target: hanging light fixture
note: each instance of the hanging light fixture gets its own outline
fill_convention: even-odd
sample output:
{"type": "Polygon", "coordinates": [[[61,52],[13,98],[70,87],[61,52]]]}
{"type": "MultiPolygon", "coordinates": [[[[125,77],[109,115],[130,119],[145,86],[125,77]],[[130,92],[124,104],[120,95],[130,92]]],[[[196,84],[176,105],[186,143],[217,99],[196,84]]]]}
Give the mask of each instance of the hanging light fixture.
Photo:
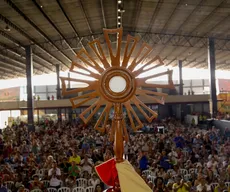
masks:
{"type": "Polygon", "coordinates": [[[8,31],[7,32],[11,31],[11,30],[7,24],[6,27],[5,26],[4,31],[8,31]]]}

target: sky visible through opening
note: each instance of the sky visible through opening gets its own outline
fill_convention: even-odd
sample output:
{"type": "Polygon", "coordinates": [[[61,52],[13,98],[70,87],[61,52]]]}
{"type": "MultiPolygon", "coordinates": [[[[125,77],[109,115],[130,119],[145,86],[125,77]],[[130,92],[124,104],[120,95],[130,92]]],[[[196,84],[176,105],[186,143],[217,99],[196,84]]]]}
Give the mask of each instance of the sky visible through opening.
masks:
{"type": "MultiPolygon", "coordinates": [[[[209,79],[209,70],[207,69],[186,68],[183,68],[182,71],[184,80],[193,79],[209,79]]],[[[55,73],[51,74],[48,74],[36,76],[33,77],[33,83],[35,86],[44,85],[56,85],[57,83],[57,77],[55,73]]],[[[0,89],[15,87],[22,86],[26,86],[26,78],[16,78],[18,79],[0,80],[0,89]]],[[[152,71],[148,71],[143,75],[149,75],[162,72],[168,69],[172,69],[173,71],[173,80],[178,80],[179,78],[179,71],[177,67],[173,68],[159,67],[159,68],[151,70],[152,71]]],[[[216,79],[230,79],[229,71],[224,71],[216,70],[216,79]]],[[[152,81],[158,81],[167,80],[167,76],[164,76],[152,79],[152,81]]],[[[64,76],[66,77],[68,76],[68,72],[60,72],[60,76],[64,76]]],[[[73,78],[79,76],[77,77],[81,77],[79,75],[71,73],[71,77],[73,78]]]]}

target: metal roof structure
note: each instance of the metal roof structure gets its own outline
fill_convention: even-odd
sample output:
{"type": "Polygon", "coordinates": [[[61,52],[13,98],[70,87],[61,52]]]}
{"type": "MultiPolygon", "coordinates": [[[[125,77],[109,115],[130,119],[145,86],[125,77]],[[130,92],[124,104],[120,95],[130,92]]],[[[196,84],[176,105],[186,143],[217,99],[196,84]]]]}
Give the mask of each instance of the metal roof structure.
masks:
{"type": "Polygon", "coordinates": [[[154,48],[152,55],[160,55],[166,66],[177,66],[177,60],[183,60],[183,67],[208,68],[207,55],[208,37],[215,37],[216,51],[216,57],[217,69],[226,70],[230,70],[230,0],[0,0],[0,74],[1,78],[9,78],[25,76],[26,63],[25,60],[25,46],[32,45],[34,62],[34,73],[39,74],[55,72],[55,64],[61,64],[61,70],[66,70],[70,65],[77,51],[83,48],[89,49],[87,43],[97,38],[103,43],[103,28],[116,28],[122,26],[125,33],[140,37],[140,41],[146,42],[154,48]]]}

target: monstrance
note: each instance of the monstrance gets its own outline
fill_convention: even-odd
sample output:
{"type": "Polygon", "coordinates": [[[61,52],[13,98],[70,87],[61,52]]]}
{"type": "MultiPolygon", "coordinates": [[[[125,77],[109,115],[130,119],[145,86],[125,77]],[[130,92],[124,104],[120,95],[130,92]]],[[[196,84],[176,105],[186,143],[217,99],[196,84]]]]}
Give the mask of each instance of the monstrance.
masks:
{"type": "Polygon", "coordinates": [[[162,73],[152,74],[146,76],[142,76],[143,73],[163,65],[163,63],[159,56],[151,57],[152,48],[148,44],[144,43],[138,47],[138,38],[128,35],[127,37],[123,55],[121,54],[122,46],[122,35],[123,31],[122,27],[117,29],[103,29],[104,37],[108,50],[109,57],[106,57],[99,39],[97,39],[89,43],[90,53],[83,49],[76,54],[76,59],[71,63],[70,72],[71,72],[83,75],[86,78],[73,78],[61,77],[62,85],[62,95],[79,94],[78,96],[70,99],[73,108],[76,108],[91,101],[92,104],[78,116],[87,124],[93,116],[97,113],[100,108],[103,108],[99,118],[95,125],[95,129],[104,132],[108,121],[111,109],[114,108],[114,116],[112,122],[112,127],[110,139],[114,142],[114,146],[115,158],[118,163],[123,161],[123,146],[124,140],[128,141],[128,136],[124,119],[123,118],[123,109],[125,109],[129,119],[132,129],[137,130],[143,127],[142,123],[134,109],[134,105],[149,123],[158,115],[137,97],[142,96],[160,104],[164,104],[164,99],[167,94],[152,91],[148,88],[166,88],[173,89],[174,85],[172,79],[172,70],[168,70],[162,73]],[[85,83],[87,87],[79,87],[72,90],[67,90],[66,83],[68,81],[85,83]],[[156,78],[164,75],[168,75],[168,84],[155,84],[148,80],[156,78]],[[115,34],[116,40],[113,44],[110,36],[115,34]]]}
{"type": "MultiPolygon", "coordinates": [[[[114,142],[115,161],[114,158],[97,168],[102,170],[100,177],[108,186],[110,184],[105,180],[111,181],[112,174],[108,174],[108,168],[118,173],[120,185],[123,191],[133,191],[138,190],[139,192],[151,190],[134,170],[129,162],[123,160],[124,145],[124,141],[128,141],[128,136],[125,122],[123,116],[123,112],[125,109],[132,128],[135,131],[143,127],[143,125],[134,108],[138,109],[141,114],[150,122],[157,117],[157,113],[152,110],[141,101],[139,96],[147,98],[159,104],[164,104],[164,99],[167,94],[152,91],[148,88],[165,88],[174,89],[172,78],[172,69],[161,73],[144,75],[143,74],[164,64],[159,56],[152,57],[152,49],[148,44],[144,43],[140,45],[137,37],[127,36],[123,55],[121,54],[122,46],[122,38],[123,28],[116,29],[103,29],[104,34],[105,44],[108,48],[104,51],[99,39],[89,42],[90,52],[83,49],[78,52],[70,68],[70,72],[80,75],[74,78],[61,77],[62,85],[62,95],[69,95],[76,94],[79,95],[70,99],[73,109],[85,104],[90,106],[83,111],[79,116],[86,125],[98,111],[101,107],[103,109],[95,125],[95,129],[104,132],[109,119],[112,108],[114,109],[114,114],[111,127],[110,140],[114,142]],[[153,84],[150,80],[165,75],[169,76],[167,84],[153,84]],[[85,87],[78,87],[72,90],[67,90],[66,83],[70,81],[84,83],[85,87]],[[112,43],[110,35],[115,35],[116,41],[112,43]],[[110,162],[114,161],[116,166],[111,166],[110,162]],[[109,57],[107,58],[105,52],[107,49],[109,57]],[[116,167],[115,170],[110,167],[116,167]],[[128,175],[130,172],[131,176],[128,175]]],[[[113,181],[110,186],[115,186],[115,177],[113,181]]]]}

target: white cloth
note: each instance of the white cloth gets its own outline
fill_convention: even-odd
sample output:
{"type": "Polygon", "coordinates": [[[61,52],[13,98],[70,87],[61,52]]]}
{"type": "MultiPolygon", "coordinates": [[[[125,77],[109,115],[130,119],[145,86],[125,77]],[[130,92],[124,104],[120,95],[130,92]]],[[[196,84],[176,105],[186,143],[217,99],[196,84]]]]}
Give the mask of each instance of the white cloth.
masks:
{"type": "MultiPolygon", "coordinates": [[[[50,170],[49,168],[48,176],[52,176],[50,180],[50,186],[51,186],[55,187],[60,185],[61,183],[61,182],[57,177],[53,176],[52,177],[53,168],[51,168],[50,170]]],[[[61,176],[61,172],[59,168],[56,168],[56,174],[57,176],[61,176]]]]}

